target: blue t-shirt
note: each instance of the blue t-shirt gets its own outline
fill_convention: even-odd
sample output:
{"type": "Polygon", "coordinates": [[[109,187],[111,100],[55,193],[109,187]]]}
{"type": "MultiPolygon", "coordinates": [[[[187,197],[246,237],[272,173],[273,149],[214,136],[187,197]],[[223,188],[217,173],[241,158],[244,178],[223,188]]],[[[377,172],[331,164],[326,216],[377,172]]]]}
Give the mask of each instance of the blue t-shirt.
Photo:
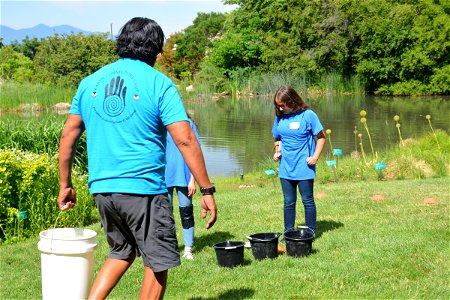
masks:
{"type": "MultiPolygon", "coordinates": [[[[166,164],[165,175],[166,183],[167,187],[172,187],[176,186],[181,187],[187,187],[190,181],[191,173],[181,153],[175,144],[169,132],[167,136],[166,157],[166,164]]],[[[196,127],[193,121],[189,120],[190,125],[194,132],[198,141],[200,141],[196,127]]]]}
{"type": "Polygon", "coordinates": [[[285,179],[300,180],[315,179],[315,166],[308,166],[306,159],[314,154],[316,144],[314,138],[319,133],[324,129],[316,113],[311,110],[306,110],[302,112],[275,117],[272,132],[273,138],[281,140],[281,157],[279,169],[279,177],[285,179]]]}
{"type": "Polygon", "coordinates": [[[88,156],[88,168],[89,172],[88,185],[91,193],[123,193],[146,194],[159,194],[167,192],[164,178],[166,137],[167,133],[166,126],[175,122],[188,120],[184,106],[176,88],[171,80],[147,64],[138,60],[130,59],[120,59],[115,62],[105,66],[82,81],[73,100],[70,114],[80,114],[86,128],[88,156]]]}

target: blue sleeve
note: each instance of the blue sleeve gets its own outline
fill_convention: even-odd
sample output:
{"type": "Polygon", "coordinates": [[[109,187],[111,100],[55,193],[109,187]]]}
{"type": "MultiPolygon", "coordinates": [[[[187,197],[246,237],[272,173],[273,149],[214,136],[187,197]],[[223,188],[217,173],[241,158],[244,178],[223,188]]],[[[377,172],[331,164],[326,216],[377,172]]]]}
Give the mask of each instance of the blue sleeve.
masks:
{"type": "Polygon", "coordinates": [[[70,114],[76,114],[80,115],[81,114],[79,104],[79,100],[81,97],[82,92],[83,88],[84,79],[80,84],[74,97],[72,100],[71,107],[69,113],[70,114]]]}
{"type": "Polygon", "coordinates": [[[274,122],[272,129],[272,134],[274,138],[274,139],[278,139],[281,138],[281,137],[278,132],[278,126],[279,118],[277,117],[275,117],[274,122]]]}
{"type": "Polygon", "coordinates": [[[70,109],[69,114],[76,114],[80,115],[80,113],[78,103],[78,98],[76,94],[72,100],[72,103],[70,109]]]}
{"type": "Polygon", "coordinates": [[[167,88],[160,97],[159,101],[160,115],[162,121],[165,127],[166,126],[176,122],[183,121],[188,121],[188,119],[183,103],[175,86],[171,82],[167,88]]]}
{"type": "Polygon", "coordinates": [[[309,122],[310,122],[311,130],[314,136],[317,136],[323,129],[323,127],[317,115],[314,111],[310,110],[308,110],[309,122]]]}

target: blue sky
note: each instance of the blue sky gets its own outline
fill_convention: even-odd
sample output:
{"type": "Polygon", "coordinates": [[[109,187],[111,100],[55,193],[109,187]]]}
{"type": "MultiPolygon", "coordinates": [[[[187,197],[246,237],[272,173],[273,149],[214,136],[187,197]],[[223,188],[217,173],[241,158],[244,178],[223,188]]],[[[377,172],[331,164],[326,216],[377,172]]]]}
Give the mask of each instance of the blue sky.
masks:
{"type": "Polygon", "coordinates": [[[124,1],[104,0],[90,1],[86,0],[78,1],[23,1],[19,0],[11,1],[1,0],[1,15],[0,24],[15,29],[21,29],[33,27],[39,24],[44,24],[49,26],[70,25],[79,29],[96,32],[110,32],[112,23],[113,34],[117,34],[121,26],[133,17],[148,17],[158,22],[167,37],[174,33],[182,30],[191,25],[199,12],[207,13],[214,12],[228,12],[236,8],[236,5],[225,5],[221,0],[211,0],[193,1],[183,0],[175,1],[169,0],[161,1],[146,0],[124,1]]]}

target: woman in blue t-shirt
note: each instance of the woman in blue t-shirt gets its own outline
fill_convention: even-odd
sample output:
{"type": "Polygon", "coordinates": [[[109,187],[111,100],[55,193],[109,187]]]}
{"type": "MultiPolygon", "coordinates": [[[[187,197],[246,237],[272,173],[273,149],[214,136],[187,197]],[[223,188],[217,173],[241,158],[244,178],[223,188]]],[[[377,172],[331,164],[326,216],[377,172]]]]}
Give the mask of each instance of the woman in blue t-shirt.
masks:
{"type": "MultiPolygon", "coordinates": [[[[174,189],[176,189],[179,205],[179,209],[182,227],[183,227],[184,246],[184,251],[183,258],[191,260],[193,259],[192,249],[194,241],[194,217],[192,199],[196,191],[196,182],[180,152],[174,142],[170,134],[168,134],[166,144],[166,159],[165,180],[167,187],[169,196],[173,206],[173,197],[174,189]]],[[[196,127],[192,120],[188,115],[190,125],[194,132],[199,142],[200,141],[196,127]]]]}
{"type": "Polygon", "coordinates": [[[316,175],[315,166],[323,149],[326,140],[322,125],[318,117],[303,100],[297,92],[291,86],[281,86],[274,95],[275,117],[272,133],[275,140],[274,145],[275,153],[273,157],[275,161],[280,161],[279,170],[279,175],[284,197],[284,231],[293,229],[295,225],[297,193],[296,189],[299,189],[304,207],[305,215],[305,224],[314,231],[316,230],[316,208],[314,200],[313,191],[314,180],[316,175]]]}

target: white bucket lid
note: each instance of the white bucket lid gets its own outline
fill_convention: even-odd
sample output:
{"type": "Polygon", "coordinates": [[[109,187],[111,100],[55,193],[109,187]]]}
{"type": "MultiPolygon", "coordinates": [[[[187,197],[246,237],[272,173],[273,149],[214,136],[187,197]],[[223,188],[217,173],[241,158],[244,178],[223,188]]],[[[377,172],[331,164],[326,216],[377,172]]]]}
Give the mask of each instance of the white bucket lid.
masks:
{"type": "Polygon", "coordinates": [[[41,252],[57,254],[79,254],[94,251],[97,245],[96,237],[97,233],[93,230],[81,228],[57,228],[43,231],[39,234],[40,240],[38,243],[38,248],[41,252]]]}

